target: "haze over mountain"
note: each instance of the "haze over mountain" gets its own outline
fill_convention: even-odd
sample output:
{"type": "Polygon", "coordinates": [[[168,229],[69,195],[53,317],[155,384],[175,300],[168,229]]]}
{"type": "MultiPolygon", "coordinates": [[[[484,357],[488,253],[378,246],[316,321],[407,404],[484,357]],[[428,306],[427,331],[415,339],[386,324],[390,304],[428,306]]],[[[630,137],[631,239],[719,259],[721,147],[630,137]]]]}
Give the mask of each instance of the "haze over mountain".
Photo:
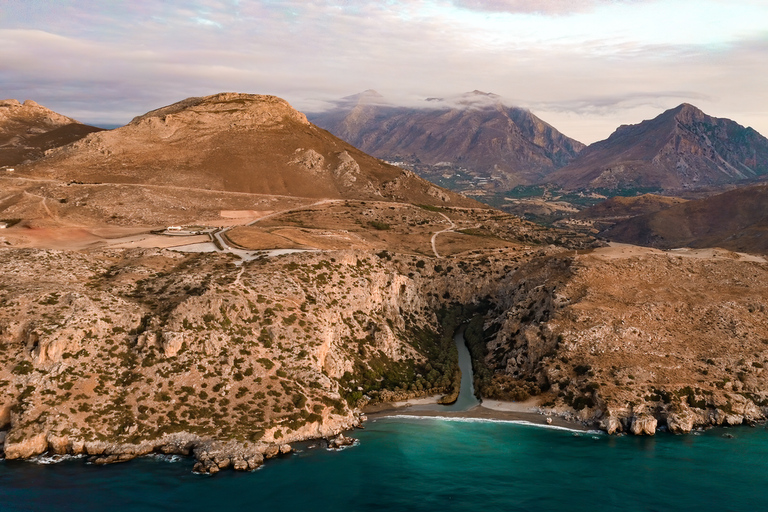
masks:
{"type": "Polygon", "coordinates": [[[534,182],[571,161],[585,145],[566,136],[525,109],[505,106],[497,95],[475,91],[450,99],[428,98],[422,108],[401,107],[387,103],[384,97],[369,89],[360,94],[344,98],[337,107],[323,113],[309,114],[309,118],[318,125],[366,152],[380,158],[435,166],[439,164],[461,167],[484,176],[495,176],[507,187],[534,182]]]}
{"type": "Polygon", "coordinates": [[[607,189],[612,190],[642,188],[669,191],[689,190],[709,186],[745,182],[768,173],[768,140],[752,128],[746,128],[731,120],[711,117],[692,105],[684,103],[654,118],[637,124],[620,126],[608,139],[592,144],[580,153],[570,164],[546,177],[547,182],[559,185],[566,189],[607,189]]]}
{"type": "Polygon", "coordinates": [[[46,150],[71,143],[93,132],[101,131],[101,128],[86,125],[41,106],[31,100],[26,100],[23,104],[13,99],[0,101],[0,166],[12,166],[42,157],[46,150]]]}
{"type": "Polygon", "coordinates": [[[325,198],[392,199],[423,203],[467,204],[471,201],[432,185],[411,173],[377,160],[309,123],[305,116],[278,97],[233,93],[223,93],[210,96],[190,98],[135,118],[126,126],[107,132],[94,133],[82,140],[52,152],[43,159],[18,170],[34,176],[83,182],[158,185],[233,192],[325,198]]]}

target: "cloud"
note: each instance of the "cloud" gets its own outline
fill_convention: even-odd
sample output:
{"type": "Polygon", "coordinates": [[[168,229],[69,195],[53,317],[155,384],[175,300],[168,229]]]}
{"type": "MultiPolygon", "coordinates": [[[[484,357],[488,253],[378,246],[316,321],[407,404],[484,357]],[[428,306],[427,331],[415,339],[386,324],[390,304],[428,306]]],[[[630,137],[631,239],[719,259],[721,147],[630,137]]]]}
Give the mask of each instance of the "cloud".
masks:
{"type": "Polygon", "coordinates": [[[529,13],[551,15],[558,15],[589,11],[600,5],[607,5],[621,3],[638,3],[651,0],[453,0],[452,3],[458,7],[470,10],[513,13],[529,13]]]}
{"type": "Polygon", "coordinates": [[[331,1],[242,1],[221,0],[108,2],[63,0],[45,3],[14,1],[0,22],[0,44],[4,48],[0,85],[4,95],[30,99],[83,121],[116,123],[187,97],[230,91],[276,94],[303,110],[317,111],[330,106],[339,98],[368,89],[378,90],[392,104],[422,106],[426,97],[454,99],[461,93],[478,89],[500,95],[506,103],[525,106],[571,136],[587,142],[606,137],[617,125],[644,119],[687,100],[715,115],[730,117],[768,134],[768,79],[763,67],[768,55],[768,37],[765,30],[768,7],[756,1],[722,3],[718,0],[660,0],[613,2],[598,0],[532,2],[525,0],[474,2],[469,0],[331,1]],[[532,12],[554,16],[529,16],[532,12]]]}

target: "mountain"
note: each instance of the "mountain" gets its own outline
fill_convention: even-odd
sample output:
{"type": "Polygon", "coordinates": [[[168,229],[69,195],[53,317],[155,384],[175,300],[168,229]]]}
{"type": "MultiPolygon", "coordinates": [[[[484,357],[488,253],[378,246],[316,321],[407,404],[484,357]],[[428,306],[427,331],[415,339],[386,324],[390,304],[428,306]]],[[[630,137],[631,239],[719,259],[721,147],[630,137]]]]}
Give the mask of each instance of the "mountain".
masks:
{"type": "Polygon", "coordinates": [[[565,167],[547,176],[546,181],[570,189],[649,189],[672,191],[743,182],[768,174],[768,140],[752,128],[746,128],[733,121],[709,116],[690,104],[682,104],[650,120],[634,125],[622,125],[607,139],[590,145],[565,167]]]}
{"type": "Polygon", "coordinates": [[[472,201],[437,187],[402,169],[385,164],[311,124],[303,114],[293,109],[285,100],[272,96],[231,93],[223,93],[210,96],[190,98],[137,117],[125,126],[114,130],[94,133],[75,143],[52,151],[43,159],[21,168],[20,172],[36,176],[79,182],[170,186],[181,188],[316,198],[383,199],[420,203],[455,205],[475,205],[472,201]]]}
{"type": "Polygon", "coordinates": [[[309,114],[309,118],[318,125],[366,152],[380,158],[434,166],[450,166],[461,167],[487,177],[494,176],[507,187],[534,182],[556,169],[566,165],[585,145],[567,137],[525,109],[505,106],[497,95],[474,91],[449,100],[430,98],[419,108],[401,107],[386,103],[385,98],[371,90],[345,98],[334,108],[322,113],[309,114]]]}
{"type": "Polygon", "coordinates": [[[661,211],[633,217],[619,222],[600,234],[615,241],[667,249],[681,247],[703,248],[708,247],[719,247],[739,252],[768,253],[768,185],[756,185],[736,189],[717,195],[698,200],[690,201],[675,205],[661,211]]]}
{"type": "Polygon", "coordinates": [[[30,100],[26,100],[23,104],[13,99],[0,101],[0,166],[13,166],[42,157],[46,150],[65,145],[80,139],[93,132],[101,131],[101,128],[85,125],[75,120],[52,111],[30,100]]]}

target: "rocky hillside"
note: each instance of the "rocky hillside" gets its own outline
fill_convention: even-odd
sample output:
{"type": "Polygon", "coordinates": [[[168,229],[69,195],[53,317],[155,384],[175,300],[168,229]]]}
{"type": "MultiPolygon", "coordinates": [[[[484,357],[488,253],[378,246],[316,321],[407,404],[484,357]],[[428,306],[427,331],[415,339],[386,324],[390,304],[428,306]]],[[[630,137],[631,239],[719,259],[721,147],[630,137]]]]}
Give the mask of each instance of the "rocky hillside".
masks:
{"type": "Polygon", "coordinates": [[[601,235],[609,239],[622,242],[667,249],[679,247],[721,247],[729,250],[764,254],[768,253],[768,185],[757,185],[737,189],[714,196],[671,206],[660,211],[636,216],[622,220],[604,229],[601,235]]]}
{"type": "Polygon", "coordinates": [[[476,326],[474,356],[483,359],[492,370],[475,383],[485,396],[520,400],[535,395],[542,407],[609,431],[653,435],[658,426],[678,433],[713,425],[764,422],[768,409],[768,381],[764,369],[768,362],[768,311],[763,286],[768,278],[768,264],[764,258],[747,257],[725,251],[664,253],[646,249],[623,247],[599,249],[587,254],[552,253],[530,261],[501,282],[501,299],[496,305],[497,316],[490,315],[476,326]]]}
{"type": "Polygon", "coordinates": [[[407,171],[382,163],[309,123],[305,116],[278,97],[232,93],[223,93],[200,98],[190,98],[135,118],[126,126],[106,132],[94,133],[74,144],[49,152],[45,158],[17,170],[23,175],[86,183],[99,183],[172,186],[177,188],[318,198],[392,199],[431,204],[471,205],[471,201],[434,186],[407,171]]]}
{"type": "MultiPolygon", "coordinates": [[[[360,400],[450,392],[457,383],[456,353],[450,337],[456,321],[438,313],[444,300],[467,303],[491,294],[498,276],[498,257],[470,256],[455,266],[442,267],[415,257],[355,252],[308,253],[254,261],[238,267],[227,256],[190,255],[158,250],[125,250],[84,253],[9,249],[1,251],[0,318],[0,425],[6,458],[26,458],[43,452],[89,454],[98,462],[116,462],[155,451],[194,454],[200,461],[199,471],[212,471],[232,465],[237,469],[251,469],[297,440],[332,436],[359,423],[355,408],[360,400]]],[[[527,257],[526,252],[513,250],[511,254],[527,257]]]]}
{"type": "Polygon", "coordinates": [[[751,128],[746,128],[733,121],[709,116],[690,104],[683,104],[641,124],[620,126],[608,139],[590,145],[568,165],[547,177],[545,181],[570,189],[647,189],[667,191],[690,190],[710,186],[745,182],[768,173],[768,140],[751,128]]]}
{"type": "Polygon", "coordinates": [[[26,100],[23,104],[16,100],[9,99],[0,101],[0,166],[11,167],[42,157],[47,150],[71,143],[101,129],[83,124],[73,119],[59,114],[39,105],[31,100],[26,100]]]}
{"type": "Polygon", "coordinates": [[[337,108],[321,113],[309,115],[312,121],[364,151],[380,158],[425,166],[441,167],[440,173],[450,172],[449,167],[459,167],[487,178],[494,176],[502,188],[534,182],[572,160],[584,145],[567,137],[525,109],[505,106],[497,95],[474,91],[449,102],[432,98],[421,108],[410,108],[387,105],[382,97],[372,90],[341,101],[337,108]]]}
{"type": "Polygon", "coordinates": [[[458,381],[450,333],[463,320],[471,320],[466,332],[475,361],[476,387],[484,397],[519,400],[535,397],[542,409],[613,432],[652,434],[660,425],[680,433],[701,426],[761,421],[768,410],[764,367],[768,362],[768,319],[763,286],[768,278],[768,262],[731,253],[663,253],[647,249],[607,248],[581,254],[552,247],[476,251],[438,260],[383,252],[340,251],[298,254],[254,261],[238,267],[227,256],[188,255],[158,250],[119,250],[84,253],[9,249],[2,251],[0,298],[0,429],[6,458],[25,458],[45,451],[89,454],[97,463],[114,462],[153,452],[193,454],[201,471],[253,468],[302,439],[331,436],[358,423],[356,407],[364,402],[450,392],[458,381]]]}

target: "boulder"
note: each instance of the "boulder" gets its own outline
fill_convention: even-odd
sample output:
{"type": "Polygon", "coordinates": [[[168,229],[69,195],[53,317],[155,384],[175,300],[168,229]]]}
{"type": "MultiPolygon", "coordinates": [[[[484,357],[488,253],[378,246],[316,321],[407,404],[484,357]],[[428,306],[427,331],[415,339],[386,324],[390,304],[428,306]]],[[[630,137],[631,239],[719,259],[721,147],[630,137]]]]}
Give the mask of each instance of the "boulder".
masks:
{"type": "Polygon", "coordinates": [[[689,433],[694,428],[695,414],[687,408],[679,411],[670,413],[667,418],[667,425],[670,432],[676,434],[682,434],[689,433]]]}
{"type": "Polygon", "coordinates": [[[657,426],[657,420],[650,416],[643,415],[641,416],[634,416],[631,423],[630,432],[635,435],[655,435],[655,431],[657,426]]]}
{"type": "Polygon", "coordinates": [[[605,418],[604,419],[601,425],[604,430],[610,435],[622,432],[623,430],[621,421],[615,416],[612,415],[605,418]]]}
{"type": "Polygon", "coordinates": [[[259,467],[263,464],[264,458],[262,454],[254,454],[247,458],[248,468],[251,470],[255,469],[259,467]]]}
{"type": "Polygon", "coordinates": [[[278,455],[280,452],[278,445],[272,444],[268,446],[264,452],[264,457],[267,458],[272,458],[278,455]]]}
{"type": "Polygon", "coordinates": [[[341,433],[334,438],[333,438],[328,441],[328,447],[332,449],[339,449],[345,446],[349,446],[354,444],[355,439],[350,437],[346,437],[341,433]]]}
{"type": "Polygon", "coordinates": [[[284,444],[280,446],[280,453],[283,454],[287,454],[291,452],[292,451],[292,447],[288,444],[284,444]]]}
{"type": "Polygon", "coordinates": [[[15,440],[13,435],[7,436],[5,440],[4,451],[7,459],[23,459],[44,453],[48,449],[48,444],[45,433],[40,433],[35,435],[21,439],[15,440]]]}
{"type": "Polygon", "coordinates": [[[70,446],[71,444],[68,437],[64,436],[60,436],[49,434],[47,437],[48,450],[56,454],[62,455],[70,452],[70,446]]]}

